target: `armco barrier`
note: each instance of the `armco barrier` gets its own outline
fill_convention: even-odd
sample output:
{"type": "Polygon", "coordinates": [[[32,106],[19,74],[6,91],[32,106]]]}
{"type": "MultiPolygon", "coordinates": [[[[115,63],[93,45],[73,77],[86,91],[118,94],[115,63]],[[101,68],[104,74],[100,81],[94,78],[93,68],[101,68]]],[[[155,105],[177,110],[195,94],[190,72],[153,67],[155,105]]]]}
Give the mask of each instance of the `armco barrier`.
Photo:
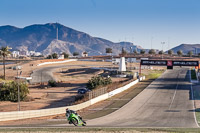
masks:
{"type": "MultiPolygon", "coordinates": [[[[39,117],[54,115],[61,114],[65,113],[65,109],[68,108],[74,110],[79,110],[87,107],[98,102],[102,101],[115,95],[129,88],[139,82],[139,80],[136,80],[126,85],[115,90],[97,97],[86,102],[76,105],[63,107],[47,109],[35,110],[21,111],[5,112],[1,112],[0,115],[0,121],[16,120],[23,119],[39,117]]],[[[144,80],[145,78],[146,77],[141,77],[140,80],[144,80]]]]}
{"type": "Polygon", "coordinates": [[[38,64],[37,66],[48,65],[46,64],[51,64],[64,63],[73,61],[77,61],[77,59],[70,59],[68,60],[60,61],[50,62],[46,62],[38,64]]]}

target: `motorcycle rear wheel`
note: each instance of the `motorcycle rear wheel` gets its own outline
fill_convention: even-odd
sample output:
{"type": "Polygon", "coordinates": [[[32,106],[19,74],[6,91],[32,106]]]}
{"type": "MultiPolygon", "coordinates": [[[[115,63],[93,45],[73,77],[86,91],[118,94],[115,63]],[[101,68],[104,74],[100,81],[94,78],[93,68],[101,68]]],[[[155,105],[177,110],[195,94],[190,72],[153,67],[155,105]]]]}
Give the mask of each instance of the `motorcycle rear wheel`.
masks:
{"type": "Polygon", "coordinates": [[[71,122],[75,125],[73,126],[77,126],[78,124],[78,120],[76,118],[72,118],[71,122]]]}

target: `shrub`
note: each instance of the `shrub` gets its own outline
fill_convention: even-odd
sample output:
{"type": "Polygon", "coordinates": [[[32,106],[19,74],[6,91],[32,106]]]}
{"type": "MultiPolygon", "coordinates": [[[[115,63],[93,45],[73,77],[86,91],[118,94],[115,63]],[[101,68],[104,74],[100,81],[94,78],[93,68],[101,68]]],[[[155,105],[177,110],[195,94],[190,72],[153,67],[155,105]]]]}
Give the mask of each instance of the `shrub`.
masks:
{"type": "MultiPolygon", "coordinates": [[[[18,101],[18,83],[14,81],[11,82],[7,83],[6,83],[1,86],[0,93],[0,100],[3,101],[10,101],[14,102],[18,101]]],[[[20,98],[21,102],[22,101],[27,97],[27,94],[29,94],[29,90],[27,84],[23,83],[24,82],[19,82],[20,98]]]]}
{"type": "Polygon", "coordinates": [[[101,76],[94,76],[96,77],[92,77],[88,82],[86,86],[87,86],[87,88],[92,90],[93,89],[99,86],[105,86],[112,83],[112,81],[110,77],[105,78],[101,76]]]}
{"type": "Polygon", "coordinates": [[[52,87],[56,87],[57,86],[56,81],[52,80],[49,80],[48,83],[48,85],[52,87]]]}

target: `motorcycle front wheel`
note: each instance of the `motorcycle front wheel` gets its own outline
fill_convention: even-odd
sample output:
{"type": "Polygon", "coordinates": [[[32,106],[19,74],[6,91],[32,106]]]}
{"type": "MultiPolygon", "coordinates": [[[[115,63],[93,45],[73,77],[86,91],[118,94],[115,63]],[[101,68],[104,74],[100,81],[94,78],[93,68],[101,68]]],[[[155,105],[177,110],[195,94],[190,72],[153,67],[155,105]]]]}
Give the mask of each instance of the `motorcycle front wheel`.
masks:
{"type": "Polygon", "coordinates": [[[86,122],[82,120],[83,123],[82,126],[86,126],[86,122]]]}

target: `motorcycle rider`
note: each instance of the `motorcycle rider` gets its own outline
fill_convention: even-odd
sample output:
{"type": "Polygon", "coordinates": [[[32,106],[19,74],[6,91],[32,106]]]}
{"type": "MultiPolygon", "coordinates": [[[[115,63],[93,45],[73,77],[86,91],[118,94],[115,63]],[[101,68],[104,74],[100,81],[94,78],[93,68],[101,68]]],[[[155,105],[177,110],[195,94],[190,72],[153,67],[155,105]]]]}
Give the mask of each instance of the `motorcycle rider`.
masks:
{"type": "Polygon", "coordinates": [[[82,117],[75,111],[71,110],[67,108],[66,110],[66,114],[65,114],[68,119],[69,116],[68,115],[72,114],[72,113],[76,115],[82,120],[82,117]]]}

